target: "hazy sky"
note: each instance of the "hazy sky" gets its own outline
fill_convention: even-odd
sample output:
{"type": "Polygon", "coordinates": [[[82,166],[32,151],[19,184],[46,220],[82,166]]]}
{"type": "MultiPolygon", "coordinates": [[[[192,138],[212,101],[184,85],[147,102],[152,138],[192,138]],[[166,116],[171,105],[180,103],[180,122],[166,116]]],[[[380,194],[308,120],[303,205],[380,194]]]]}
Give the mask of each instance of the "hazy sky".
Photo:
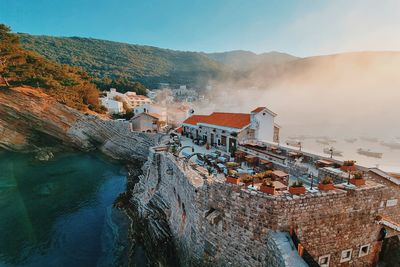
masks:
{"type": "Polygon", "coordinates": [[[280,51],[302,56],[325,54],[348,51],[371,50],[400,50],[400,1],[396,0],[375,1],[369,0],[347,0],[325,1],[307,0],[301,1],[287,0],[283,1],[235,0],[145,0],[141,1],[129,0],[0,0],[0,22],[10,25],[14,31],[48,35],[92,37],[131,43],[144,44],[174,49],[212,52],[242,49],[257,52],[280,51]]]}

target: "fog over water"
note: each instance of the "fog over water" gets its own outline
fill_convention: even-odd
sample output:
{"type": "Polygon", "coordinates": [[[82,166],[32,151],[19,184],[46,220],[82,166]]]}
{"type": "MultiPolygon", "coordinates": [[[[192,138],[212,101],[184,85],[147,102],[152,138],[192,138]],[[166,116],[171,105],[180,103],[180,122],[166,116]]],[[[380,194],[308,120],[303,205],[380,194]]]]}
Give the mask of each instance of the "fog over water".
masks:
{"type": "Polygon", "coordinates": [[[363,164],[400,167],[400,149],[392,149],[382,146],[380,142],[400,142],[400,110],[400,53],[394,52],[361,52],[308,58],[296,60],[279,66],[259,66],[253,69],[246,78],[231,82],[214,82],[214,87],[209,97],[210,103],[197,106],[196,114],[211,112],[215,110],[237,112],[248,112],[258,106],[266,106],[278,114],[276,121],[281,127],[281,142],[286,141],[288,136],[296,136],[303,135],[315,138],[303,141],[305,148],[321,153],[323,148],[332,146],[344,152],[343,159],[352,158],[363,164]],[[355,153],[358,148],[384,153],[382,159],[371,158],[355,153]],[[319,144],[314,141],[323,136],[332,138],[337,141],[328,146],[319,144]],[[344,142],[344,138],[359,138],[354,144],[344,142]],[[359,137],[378,138],[378,142],[367,141],[359,137]]]}

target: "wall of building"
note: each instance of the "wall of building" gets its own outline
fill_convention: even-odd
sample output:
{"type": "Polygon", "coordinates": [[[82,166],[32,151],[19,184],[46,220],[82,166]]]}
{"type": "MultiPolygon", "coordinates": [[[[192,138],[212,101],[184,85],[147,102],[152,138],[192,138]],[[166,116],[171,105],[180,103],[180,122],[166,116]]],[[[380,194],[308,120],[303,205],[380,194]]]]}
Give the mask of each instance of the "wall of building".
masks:
{"type": "Polygon", "coordinates": [[[198,137],[202,139],[206,136],[207,143],[211,144],[213,143],[217,145],[218,149],[227,152],[229,151],[229,145],[230,139],[235,140],[237,146],[241,141],[254,138],[254,131],[251,129],[246,129],[241,131],[237,133],[235,129],[231,128],[227,128],[226,130],[222,130],[222,129],[205,126],[202,125],[201,127],[196,127],[184,126],[185,131],[191,133],[193,136],[193,138],[196,138],[196,129],[198,134],[198,137]],[[238,136],[232,136],[231,132],[235,132],[238,136]],[[214,136],[214,142],[212,142],[211,134],[215,135],[214,136]],[[222,141],[224,135],[225,139],[225,146],[222,141]]]}
{"type": "Polygon", "coordinates": [[[122,102],[121,102],[106,98],[100,98],[102,105],[106,107],[108,109],[108,113],[111,114],[116,114],[121,113],[125,110],[123,110],[123,106],[122,102]]]}
{"type": "MultiPolygon", "coordinates": [[[[384,189],[382,199],[380,205],[383,207],[385,207],[380,214],[382,216],[386,218],[395,223],[400,224],[400,186],[394,183],[375,173],[371,171],[367,173],[368,178],[374,181],[382,184],[386,186],[385,191],[384,189]]],[[[392,231],[388,231],[389,237],[398,233],[392,231]]]]}
{"type": "Polygon", "coordinates": [[[148,104],[143,104],[145,105],[138,106],[134,108],[134,114],[137,115],[141,113],[155,113],[159,115],[160,115],[160,120],[163,121],[167,121],[167,109],[164,107],[156,105],[148,104]]]}
{"type": "Polygon", "coordinates": [[[258,127],[256,127],[255,136],[256,139],[266,141],[270,141],[270,142],[274,141],[274,116],[265,111],[254,114],[252,114],[252,120],[254,120],[258,122],[258,127]]]}
{"type": "Polygon", "coordinates": [[[146,115],[140,115],[140,116],[132,118],[131,120],[132,126],[132,130],[135,131],[151,131],[151,132],[159,130],[157,124],[154,124],[155,121],[159,121],[158,120],[150,116],[146,115]]]}
{"type": "Polygon", "coordinates": [[[353,190],[338,190],[295,197],[289,194],[281,196],[271,196],[260,192],[250,191],[235,185],[231,185],[220,180],[212,179],[206,174],[200,174],[170,154],[163,152],[151,154],[148,171],[145,179],[138,184],[136,196],[144,206],[155,195],[168,205],[166,217],[177,244],[178,250],[185,256],[182,260],[184,266],[200,266],[204,264],[242,266],[268,266],[267,261],[270,247],[266,242],[266,236],[271,230],[288,231],[293,228],[305,248],[316,260],[325,255],[330,255],[330,266],[339,266],[342,251],[352,249],[351,259],[346,264],[353,266],[371,266],[379,252],[380,246],[378,239],[381,226],[375,223],[375,217],[386,209],[380,205],[385,187],[370,180],[367,187],[353,190]],[[359,258],[359,250],[362,245],[371,245],[367,255],[359,258]]]}

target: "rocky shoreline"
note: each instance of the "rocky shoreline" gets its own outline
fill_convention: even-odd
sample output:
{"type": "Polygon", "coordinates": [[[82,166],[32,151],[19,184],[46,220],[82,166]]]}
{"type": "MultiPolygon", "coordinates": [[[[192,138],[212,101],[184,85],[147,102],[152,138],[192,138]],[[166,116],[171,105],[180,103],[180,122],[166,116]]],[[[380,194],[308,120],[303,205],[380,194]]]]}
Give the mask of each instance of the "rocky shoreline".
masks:
{"type": "Polygon", "coordinates": [[[98,149],[106,155],[114,159],[128,161],[132,160],[147,160],[148,148],[155,145],[162,136],[158,134],[149,134],[130,131],[129,124],[122,122],[103,119],[95,115],[80,112],[58,102],[52,97],[35,88],[25,87],[15,87],[17,88],[0,89],[0,148],[18,152],[33,152],[38,154],[38,158],[46,160],[51,157],[52,151],[60,149],[72,149],[86,151],[98,149]]]}
{"type": "MultiPolygon", "coordinates": [[[[179,266],[179,260],[173,238],[166,219],[165,214],[163,209],[154,205],[150,208],[145,210],[141,210],[138,200],[132,194],[137,183],[144,178],[143,173],[145,166],[141,165],[142,169],[138,163],[127,164],[128,171],[126,192],[122,193],[123,197],[129,201],[118,207],[123,209],[131,221],[131,225],[129,235],[132,242],[131,251],[131,258],[132,258],[137,246],[143,247],[148,261],[148,266],[179,266]]],[[[128,266],[135,266],[131,260],[128,266]]]]}

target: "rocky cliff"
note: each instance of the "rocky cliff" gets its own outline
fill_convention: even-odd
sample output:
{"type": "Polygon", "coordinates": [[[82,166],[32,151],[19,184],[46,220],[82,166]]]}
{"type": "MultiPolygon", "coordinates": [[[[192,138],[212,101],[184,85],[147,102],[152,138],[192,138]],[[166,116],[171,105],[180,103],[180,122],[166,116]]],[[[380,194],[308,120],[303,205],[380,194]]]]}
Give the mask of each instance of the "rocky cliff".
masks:
{"type": "Polygon", "coordinates": [[[0,89],[0,147],[10,150],[24,152],[37,152],[45,149],[58,147],[86,150],[100,149],[104,153],[112,158],[126,160],[146,160],[149,147],[157,143],[161,136],[156,134],[139,133],[130,131],[128,123],[102,119],[95,115],[85,114],[62,104],[40,90],[27,87],[19,87],[8,89],[0,89]]]}

